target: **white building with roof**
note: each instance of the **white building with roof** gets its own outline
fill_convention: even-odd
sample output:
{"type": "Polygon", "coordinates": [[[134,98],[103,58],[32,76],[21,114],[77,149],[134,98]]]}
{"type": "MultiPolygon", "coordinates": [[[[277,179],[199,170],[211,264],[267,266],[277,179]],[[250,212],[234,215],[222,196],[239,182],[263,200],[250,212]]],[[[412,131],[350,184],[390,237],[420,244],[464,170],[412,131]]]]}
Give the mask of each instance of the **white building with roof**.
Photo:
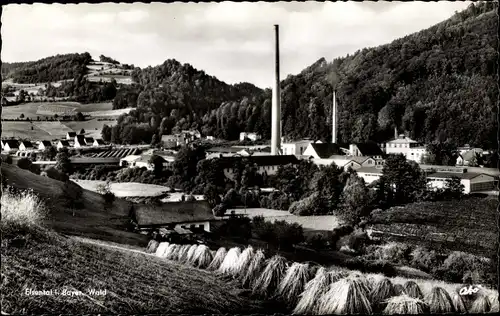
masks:
{"type": "Polygon", "coordinates": [[[296,141],[288,142],[282,142],[281,145],[281,154],[284,155],[293,155],[300,156],[304,154],[309,145],[314,143],[314,141],[305,139],[296,141]]]}
{"type": "Polygon", "coordinates": [[[385,154],[403,154],[407,160],[411,160],[418,163],[422,163],[424,158],[427,154],[426,148],[423,144],[416,141],[408,137],[407,138],[403,133],[396,138],[390,141],[385,144],[385,154]]]}
{"type": "Polygon", "coordinates": [[[256,141],[261,139],[261,136],[259,134],[255,133],[240,132],[240,141],[245,141],[243,140],[248,139],[252,141],[256,141]]]}

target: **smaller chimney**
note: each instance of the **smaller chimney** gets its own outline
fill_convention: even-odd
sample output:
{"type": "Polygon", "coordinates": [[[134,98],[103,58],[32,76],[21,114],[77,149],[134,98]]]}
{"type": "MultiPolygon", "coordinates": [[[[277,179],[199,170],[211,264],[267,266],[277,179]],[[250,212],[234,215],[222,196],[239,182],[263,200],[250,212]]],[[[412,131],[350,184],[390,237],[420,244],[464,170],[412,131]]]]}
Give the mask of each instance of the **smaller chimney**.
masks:
{"type": "Polygon", "coordinates": [[[398,139],[398,136],[397,127],[394,127],[394,138],[397,139],[398,139]]]}

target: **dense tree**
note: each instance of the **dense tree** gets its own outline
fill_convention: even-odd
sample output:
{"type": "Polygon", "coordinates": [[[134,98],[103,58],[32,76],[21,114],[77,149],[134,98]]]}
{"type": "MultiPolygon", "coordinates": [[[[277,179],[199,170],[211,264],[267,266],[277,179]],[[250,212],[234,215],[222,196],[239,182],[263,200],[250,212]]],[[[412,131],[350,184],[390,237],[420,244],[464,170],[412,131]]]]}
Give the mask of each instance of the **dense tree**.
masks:
{"type": "Polygon", "coordinates": [[[365,184],[363,179],[354,174],[351,174],[348,179],[346,184],[343,190],[342,197],[343,204],[336,213],[340,216],[341,219],[348,223],[355,223],[359,222],[360,217],[365,216],[370,209],[370,196],[369,191],[365,184]]]}
{"type": "Polygon", "coordinates": [[[55,157],[56,161],[55,169],[60,172],[69,175],[73,170],[69,155],[67,148],[62,148],[59,152],[55,157]]]}
{"type": "Polygon", "coordinates": [[[153,164],[153,171],[155,175],[155,177],[161,177],[161,176],[163,172],[163,165],[164,159],[157,155],[152,155],[150,159],[149,163],[153,164]]]}
{"type": "Polygon", "coordinates": [[[441,142],[434,142],[427,145],[427,155],[422,162],[433,165],[445,165],[454,166],[458,157],[457,146],[449,142],[439,143],[441,142]]]}
{"type": "Polygon", "coordinates": [[[187,147],[183,147],[180,149],[172,166],[173,176],[169,180],[169,186],[179,188],[185,191],[192,191],[195,185],[195,181],[197,174],[197,168],[198,164],[201,160],[205,159],[206,154],[204,148],[200,146],[193,147],[195,148],[187,147]]]}
{"type": "Polygon", "coordinates": [[[427,181],[425,175],[421,170],[417,163],[411,161],[407,161],[403,154],[396,155],[389,155],[386,160],[382,171],[381,182],[387,187],[381,190],[392,192],[393,202],[402,204],[412,202],[418,200],[425,192],[427,187],[426,183],[427,181]]]}

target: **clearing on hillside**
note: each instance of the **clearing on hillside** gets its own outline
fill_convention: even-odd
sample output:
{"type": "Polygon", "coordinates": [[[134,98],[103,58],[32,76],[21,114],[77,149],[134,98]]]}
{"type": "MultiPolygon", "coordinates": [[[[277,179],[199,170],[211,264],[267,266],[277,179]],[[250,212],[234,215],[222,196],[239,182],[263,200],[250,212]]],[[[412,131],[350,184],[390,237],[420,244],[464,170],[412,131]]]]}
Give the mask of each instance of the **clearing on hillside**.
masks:
{"type": "Polygon", "coordinates": [[[56,138],[34,124],[30,122],[26,121],[2,121],[2,138],[7,138],[11,137],[20,138],[24,138],[34,140],[52,140],[56,138]]]}
{"type": "MultiPolygon", "coordinates": [[[[140,197],[157,196],[161,195],[170,190],[170,188],[163,186],[159,185],[139,183],[133,182],[123,182],[119,183],[111,183],[110,188],[113,193],[118,197],[140,197]]],[[[72,180],[76,183],[83,188],[87,190],[97,192],[98,186],[106,183],[105,181],[95,180],[72,180]]]]}
{"type": "Polygon", "coordinates": [[[57,121],[51,122],[36,121],[32,123],[34,125],[47,133],[52,136],[57,137],[63,137],[69,132],[73,132],[73,130],[62,123],[57,121]]]}

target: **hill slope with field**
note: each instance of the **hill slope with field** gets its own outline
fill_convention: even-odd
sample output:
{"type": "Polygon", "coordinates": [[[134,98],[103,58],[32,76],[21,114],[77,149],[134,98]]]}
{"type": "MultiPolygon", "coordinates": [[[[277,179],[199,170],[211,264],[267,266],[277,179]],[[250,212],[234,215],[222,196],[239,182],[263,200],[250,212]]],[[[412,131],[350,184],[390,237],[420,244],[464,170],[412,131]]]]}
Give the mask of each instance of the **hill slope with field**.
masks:
{"type": "Polygon", "coordinates": [[[83,189],[73,182],[62,182],[46,177],[37,175],[4,162],[1,166],[1,174],[7,184],[17,189],[23,190],[30,189],[50,207],[48,215],[44,220],[44,224],[59,232],[72,235],[79,235],[97,239],[113,241],[133,245],[143,245],[148,242],[145,236],[125,231],[129,220],[130,203],[117,197],[112,205],[107,205],[102,195],[83,189]]]}

